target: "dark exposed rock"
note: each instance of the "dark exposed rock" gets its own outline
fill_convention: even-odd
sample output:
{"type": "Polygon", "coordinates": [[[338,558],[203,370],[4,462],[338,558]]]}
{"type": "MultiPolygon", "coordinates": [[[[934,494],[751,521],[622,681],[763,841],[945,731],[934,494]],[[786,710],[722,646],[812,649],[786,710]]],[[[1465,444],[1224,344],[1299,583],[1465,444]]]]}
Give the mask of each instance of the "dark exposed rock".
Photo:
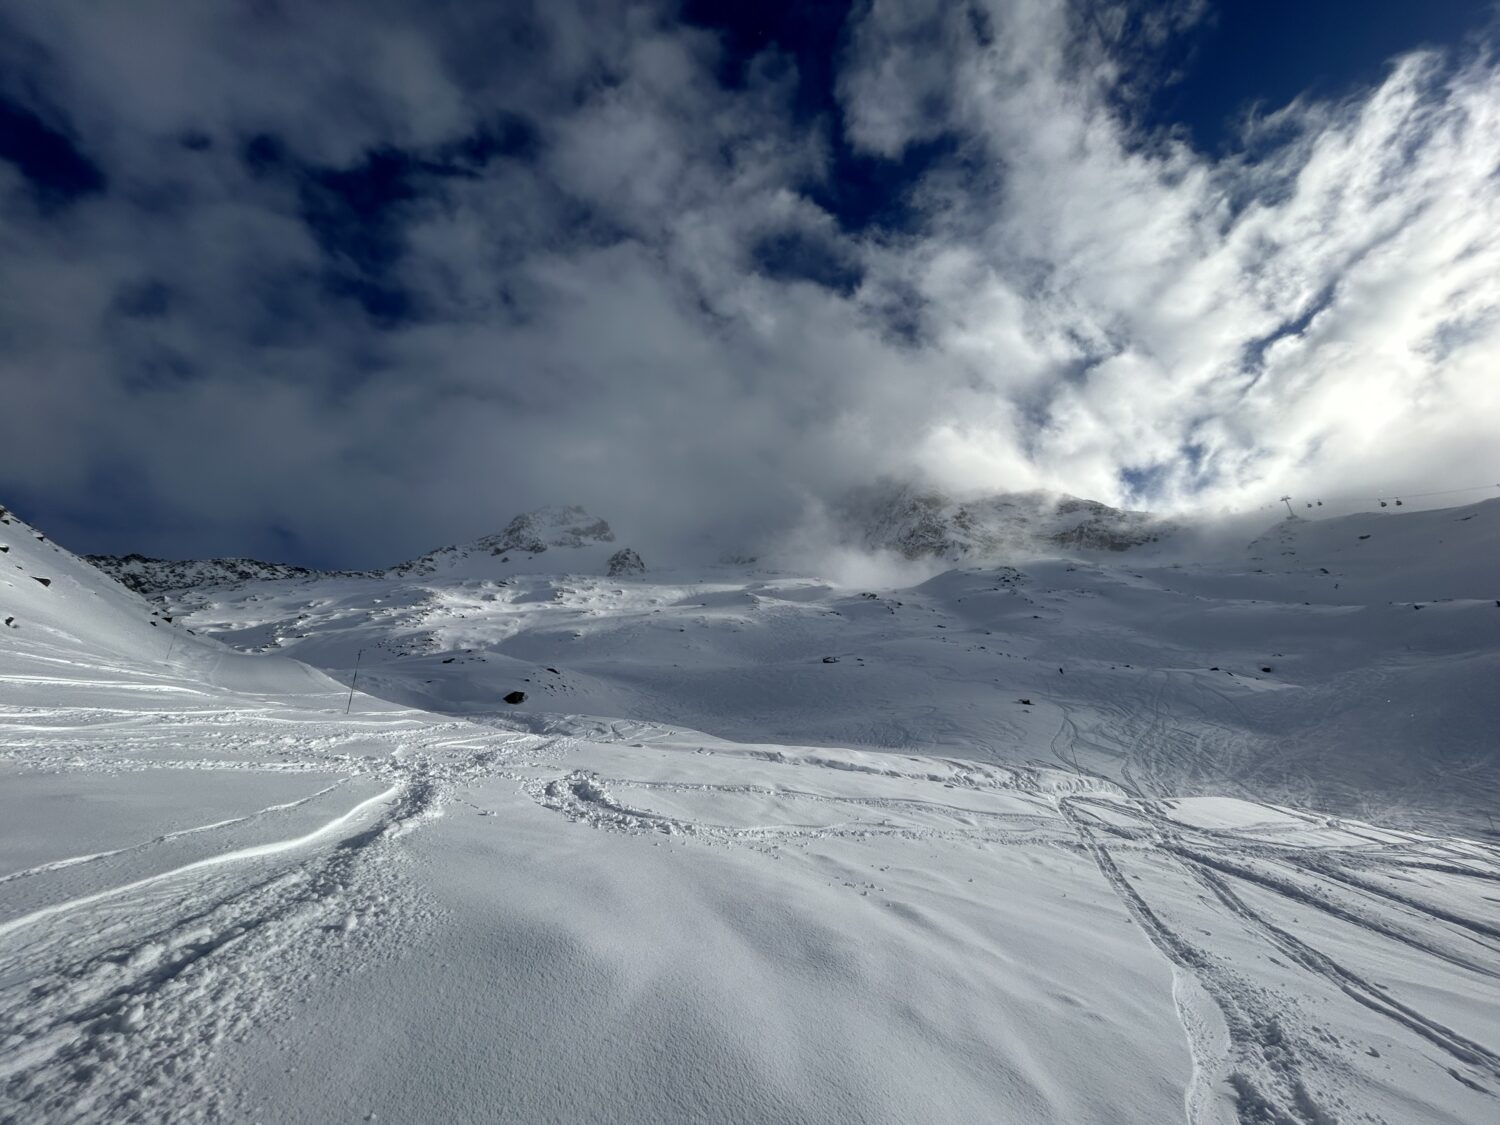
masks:
{"type": "Polygon", "coordinates": [[[607,576],[612,577],[618,577],[633,574],[644,573],[646,569],[645,565],[637,552],[630,548],[622,548],[610,557],[607,564],[607,576]]]}
{"type": "Polygon", "coordinates": [[[477,555],[491,555],[507,563],[512,553],[534,557],[545,553],[551,548],[578,548],[593,543],[611,543],[615,537],[608,523],[591,515],[581,506],[542,508],[516,516],[500,534],[484,537],[464,546],[446,546],[388,569],[385,573],[394,576],[434,574],[460,560],[477,555]]]}
{"type": "Polygon", "coordinates": [[[525,692],[517,690],[509,693],[503,697],[505,703],[512,705],[517,705],[525,701],[527,697],[525,692]]]}
{"type": "Polygon", "coordinates": [[[992,559],[1065,547],[1070,549],[1120,551],[1154,542],[1176,530],[1175,525],[1145,512],[1121,510],[1093,501],[1044,492],[1011,493],[960,501],[937,492],[885,482],[851,492],[834,511],[847,539],[867,548],[892,550],[909,559],[936,558],[951,562],[992,559]]]}
{"type": "Polygon", "coordinates": [[[196,560],[167,560],[135,554],[121,556],[97,555],[83,556],[92,564],[131,590],[147,596],[170,590],[199,586],[224,585],[253,580],[277,580],[320,576],[321,572],[289,564],[271,563],[249,558],[227,558],[196,560]]]}

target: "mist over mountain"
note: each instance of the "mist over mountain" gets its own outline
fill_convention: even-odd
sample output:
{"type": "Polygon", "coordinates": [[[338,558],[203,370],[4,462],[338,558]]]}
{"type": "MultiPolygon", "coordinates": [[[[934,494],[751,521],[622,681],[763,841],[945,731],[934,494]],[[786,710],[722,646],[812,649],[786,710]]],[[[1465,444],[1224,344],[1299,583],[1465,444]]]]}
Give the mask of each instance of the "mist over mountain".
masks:
{"type": "MultiPolygon", "coordinates": [[[[707,561],[766,565],[807,563],[810,552],[854,550],[876,556],[888,553],[908,562],[947,563],[1003,563],[1065,551],[1124,551],[1158,542],[1178,531],[1178,525],[1145,512],[1121,511],[1097,502],[1046,492],[1005,494],[959,501],[932,490],[888,480],[851,491],[826,510],[811,507],[798,528],[757,543],[726,529],[716,543],[708,531],[683,537],[690,546],[654,556],[674,566],[707,561]]],[[[144,593],[251,580],[311,577],[324,573],[394,577],[472,574],[487,576],[527,571],[581,573],[627,572],[645,564],[630,546],[618,547],[611,524],[576,505],[544,508],[516,515],[501,532],[461,545],[444,546],[388,568],[365,571],[320,572],[287,564],[238,559],[170,561],[129,556],[91,555],[88,560],[132,588],[144,593]]]]}
{"type": "Polygon", "coordinates": [[[1158,541],[1176,531],[1176,524],[1145,512],[1119,510],[1101,503],[1056,493],[1033,492],[981,497],[961,502],[934,491],[891,482],[855,491],[832,507],[834,518],[850,542],[875,550],[893,550],[908,560],[933,559],[947,562],[990,561],[1055,552],[1058,548],[1122,551],[1158,541]]]}
{"type": "Polygon", "coordinates": [[[20,5],[2,21],[0,371],[13,400],[0,419],[0,468],[15,503],[85,551],[179,558],[248,557],[318,568],[366,568],[492,534],[518,511],[570,502],[607,515],[648,559],[737,533],[755,542],[795,528],[804,511],[886,475],[957,497],[1045,489],[1170,515],[1260,508],[1287,493],[1363,497],[1494,484],[1500,290],[1499,185],[1478,153],[1500,148],[1500,83],[1484,4],[1390,6],[1346,36],[1326,4],[1311,23],[1274,4],[1248,15],[1186,0],[1145,7],[1013,2],[726,6],[674,3],[256,6],[206,0],[186,19],[174,4],[137,5],[129,18],[89,5],[20,5]],[[1231,100],[1176,96],[1205,42],[1297,42],[1314,54],[1264,53],[1304,77],[1231,100]],[[1222,21],[1289,21],[1285,35],[1243,40],[1222,21]],[[1228,114],[1214,123],[1160,116],[1164,105],[1228,114]]]}
{"type": "Polygon", "coordinates": [[[1500,1096],[1500,378],[1500,9],[1495,1],[961,0],[193,0],[0,4],[0,489],[0,630],[0,1125],[352,1121],[647,1125],[1490,1125],[1500,1096]]]}

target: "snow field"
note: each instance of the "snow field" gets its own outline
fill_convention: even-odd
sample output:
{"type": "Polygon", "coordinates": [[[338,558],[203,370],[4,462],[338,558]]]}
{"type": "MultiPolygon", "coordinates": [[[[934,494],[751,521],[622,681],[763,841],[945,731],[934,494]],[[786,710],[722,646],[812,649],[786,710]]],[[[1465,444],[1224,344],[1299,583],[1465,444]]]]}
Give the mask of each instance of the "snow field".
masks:
{"type": "Polygon", "coordinates": [[[1477,505],[1408,524],[1334,521],[1277,531],[1272,546],[1313,556],[1268,576],[1255,556],[1188,564],[1077,560],[948,572],[910,590],[844,590],[809,577],[717,570],[703,575],[305,578],[179,591],[153,607],[12,522],[0,582],[14,627],[0,649],[0,1121],[365,1120],[871,1122],[1484,1122],[1500,1094],[1500,928],[1494,909],[1500,850],[1481,826],[1494,794],[1494,622],[1469,554],[1490,542],[1500,505],[1477,505]],[[1452,523],[1467,537],[1448,568],[1394,565],[1452,523]],[[1393,553],[1324,567],[1332,554],[1390,530],[1393,553]],[[360,686],[345,716],[347,674],[362,647],[360,686]],[[239,654],[225,640],[296,656],[239,654]],[[516,709],[495,702],[517,686],[528,696],[516,709]]]}

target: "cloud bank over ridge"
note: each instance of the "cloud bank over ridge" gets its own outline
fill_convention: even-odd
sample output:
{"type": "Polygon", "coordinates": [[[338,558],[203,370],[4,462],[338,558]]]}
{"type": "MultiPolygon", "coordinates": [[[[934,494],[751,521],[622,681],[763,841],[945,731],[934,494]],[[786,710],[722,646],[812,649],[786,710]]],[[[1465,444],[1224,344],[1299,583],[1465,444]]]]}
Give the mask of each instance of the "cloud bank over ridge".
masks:
{"type": "Polygon", "coordinates": [[[769,531],[795,517],[806,501],[887,474],[962,493],[1042,488],[1160,509],[1257,505],[1286,488],[1354,494],[1499,480],[1500,336],[1500,66],[1486,44],[1398,57],[1375,88],[1248,113],[1230,149],[1210,155],[1142,111],[1155,85],[1169,81],[1166,50],[1212,13],[1202,5],[916,3],[858,3],[839,22],[824,76],[788,49],[746,50],[670,5],[429,4],[36,6],[0,16],[0,104],[32,144],[0,167],[0,375],[11,394],[0,425],[7,498],[78,549],[266,555],[314,564],[372,565],[494,530],[520,509],[579,501],[650,543],[726,526],[769,531]]]}

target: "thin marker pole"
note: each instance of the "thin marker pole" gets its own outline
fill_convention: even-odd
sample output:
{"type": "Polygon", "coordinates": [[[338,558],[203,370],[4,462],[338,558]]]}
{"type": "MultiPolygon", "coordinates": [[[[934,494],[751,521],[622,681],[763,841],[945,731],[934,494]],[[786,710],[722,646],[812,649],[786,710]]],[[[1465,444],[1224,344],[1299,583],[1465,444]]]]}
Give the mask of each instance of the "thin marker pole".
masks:
{"type": "Polygon", "coordinates": [[[355,687],[357,680],[360,661],[363,651],[362,649],[357,652],[356,660],[347,703],[346,704],[346,715],[350,713],[355,687]]]}
{"type": "Polygon", "coordinates": [[[175,646],[175,642],[177,638],[177,634],[174,629],[171,634],[171,638],[169,644],[169,648],[165,658],[164,657],[164,662],[169,663],[172,652],[175,646]]]}

